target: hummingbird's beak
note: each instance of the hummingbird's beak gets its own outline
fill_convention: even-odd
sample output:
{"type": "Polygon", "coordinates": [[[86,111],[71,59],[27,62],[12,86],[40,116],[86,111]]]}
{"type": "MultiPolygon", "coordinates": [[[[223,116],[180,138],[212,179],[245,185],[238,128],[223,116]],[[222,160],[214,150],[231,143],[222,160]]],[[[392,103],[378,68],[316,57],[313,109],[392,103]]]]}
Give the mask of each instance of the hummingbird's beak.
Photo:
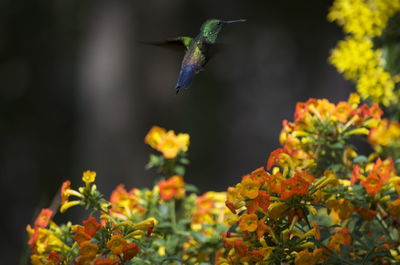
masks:
{"type": "Polygon", "coordinates": [[[239,22],[246,22],[246,19],[239,19],[237,20],[223,21],[226,25],[227,24],[239,22]]]}

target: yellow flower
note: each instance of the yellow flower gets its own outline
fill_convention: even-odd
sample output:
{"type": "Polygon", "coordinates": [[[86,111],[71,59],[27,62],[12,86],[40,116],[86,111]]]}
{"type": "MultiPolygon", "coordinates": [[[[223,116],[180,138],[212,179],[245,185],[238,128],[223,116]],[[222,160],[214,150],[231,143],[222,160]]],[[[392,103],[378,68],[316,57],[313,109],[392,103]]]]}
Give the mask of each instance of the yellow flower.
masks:
{"type": "Polygon", "coordinates": [[[181,144],[181,148],[183,152],[186,152],[188,149],[188,147],[190,143],[190,138],[189,134],[183,133],[179,133],[177,136],[177,141],[181,144]]]}
{"type": "Polygon", "coordinates": [[[96,177],[96,172],[88,170],[84,172],[82,177],[82,181],[86,183],[86,185],[90,185],[89,184],[94,182],[96,177]]]}
{"type": "Polygon", "coordinates": [[[347,79],[356,80],[361,72],[370,67],[372,68],[379,64],[380,53],[376,51],[372,50],[373,44],[371,40],[367,38],[360,40],[358,40],[353,37],[347,37],[345,40],[339,41],[337,46],[331,53],[329,60],[331,64],[335,65],[339,72],[343,73],[347,79]]]}
{"type": "Polygon", "coordinates": [[[145,139],[145,143],[149,144],[153,148],[160,152],[162,152],[165,158],[170,159],[175,158],[177,154],[181,151],[186,152],[188,149],[190,142],[190,138],[189,134],[179,133],[181,134],[176,135],[174,131],[171,130],[167,132],[165,129],[157,126],[153,126],[146,136],[145,139]]]}
{"type": "Polygon", "coordinates": [[[335,0],[328,16],[329,21],[336,21],[339,25],[343,26],[344,31],[349,34],[345,40],[339,42],[337,46],[332,52],[329,60],[331,64],[335,65],[339,72],[343,73],[346,78],[355,81],[357,85],[357,89],[363,99],[371,98],[374,102],[382,104],[386,106],[396,104],[398,100],[393,91],[397,80],[384,70],[386,62],[382,57],[382,50],[373,47],[373,38],[381,35],[390,17],[400,11],[400,1],[384,0],[335,0]]]}
{"type": "Polygon", "coordinates": [[[61,204],[60,211],[62,213],[63,213],[68,209],[72,207],[80,204],[80,201],[69,201],[67,202],[62,205],[61,204]]]}
{"type": "Polygon", "coordinates": [[[94,258],[96,255],[99,248],[97,245],[92,243],[88,241],[84,241],[81,245],[79,250],[79,254],[82,256],[90,258],[94,258]]]}
{"type": "Polygon", "coordinates": [[[248,214],[244,213],[240,218],[239,223],[239,227],[241,231],[246,231],[253,232],[257,230],[258,224],[258,218],[256,214],[248,214]]]}
{"type": "Polygon", "coordinates": [[[152,148],[157,149],[157,147],[166,134],[166,130],[163,128],[157,126],[153,126],[145,137],[145,143],[150,145],[152,148]]]}
{"type": "Polygon", "coordinates": [[[367,99],[366,98],[370,97],[374,100],[372,101],[381,103],[386,106],[397,102],[396,96],[393,91],[395,86],[395,82],[389,73],[384,70],[382,66],[378,66],[369,68],[362,72],[357,83],[357,89],[360,94],[362,98],[367,99]]]}
{"type": "Polygon", "coordinates": [[[117,255],[121,254],[123,249],[127,244],[127,243],[126,239],[125,239],[119,235],[115,235],[111,237],[111,238],[107,243],[107,248],[108,248],[116,255],[117,255]]]}
{"type": "Polygon", "coordinates": [[[385,27],[389,18],[400,9],[400,5],[399,1],[385,0],[367,1],[369,0],[336,0],[333,5],[327,18],[331,21],[337,21],[338,24],[343,26],[345,32],[353,34],[357,37],[370,36],[372,37],[381,35],[382,31],[385,27]]]}
{"type": "Polygon", "coordinates": [[[371,132],[369,136],[369,141],[376,151],[380,152],[382,151],[382,147],[390,146],[395,147],[400,147],[400,123],[398,122],[390,121],[386,119],[383,119],[376,128],[371,129],[371,132]]]}
{"type": "Polygon", "coordinates": [[[244,176],[242,182],[241,181],[240,191],[240,195],[244,197],[246,197],[252,199],[257,198],[260,185],[260,184],[258,181],[251,178],[249,177],[251,176],[244,176]]]}

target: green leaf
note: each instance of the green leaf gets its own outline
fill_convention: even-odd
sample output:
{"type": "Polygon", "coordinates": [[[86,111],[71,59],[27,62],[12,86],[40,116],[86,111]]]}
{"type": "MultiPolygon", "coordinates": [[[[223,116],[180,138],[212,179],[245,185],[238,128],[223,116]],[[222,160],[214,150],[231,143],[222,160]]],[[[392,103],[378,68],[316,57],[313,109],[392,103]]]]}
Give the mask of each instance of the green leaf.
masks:
{"type": "Polygon", "coordinates": [[[194,185],[190,184],[186,184],[185,186],[185,190],[188,192],[195,193],[199,193],[199,189],[194,185]]]}
{"type": "Polygon", "coordinates": [[[183,176],[185,173],[185,168],[182,166],[175,166],[174,171],[175,173],[181,176],[183,176]]]}
{"type": "Polygon", "coordinates": [[[181,158],[179,162],[182,164],[187,165],[190,163],[189,159],[182,157],[184,158],[181,158]]]}
{"type": "Polygon", "coordinates": [[[353,160],[354,163],[359,164],[363,164],[368,162],[368,158],[367,157],[363,155],[358,155],[360,156],[355,157],[353,160]]]}

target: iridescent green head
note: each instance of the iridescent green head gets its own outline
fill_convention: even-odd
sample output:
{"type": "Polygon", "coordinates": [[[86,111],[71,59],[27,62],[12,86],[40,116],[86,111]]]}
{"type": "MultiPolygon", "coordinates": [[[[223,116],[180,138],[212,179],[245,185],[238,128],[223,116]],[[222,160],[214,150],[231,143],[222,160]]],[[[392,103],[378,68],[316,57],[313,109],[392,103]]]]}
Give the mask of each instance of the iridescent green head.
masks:
{"type": "Polygon", "coordinates": [[[225,21],[217,19],[210,19],[203,23],[203,24],[200,31],[201,31],[202,36],[206,39],[207,42],[214,43],[216,42],[216,39],[219,33],[225,24],[228,24],[238,22],[244,22],[247,20],[241,19],[237,20],[225,21]]]}

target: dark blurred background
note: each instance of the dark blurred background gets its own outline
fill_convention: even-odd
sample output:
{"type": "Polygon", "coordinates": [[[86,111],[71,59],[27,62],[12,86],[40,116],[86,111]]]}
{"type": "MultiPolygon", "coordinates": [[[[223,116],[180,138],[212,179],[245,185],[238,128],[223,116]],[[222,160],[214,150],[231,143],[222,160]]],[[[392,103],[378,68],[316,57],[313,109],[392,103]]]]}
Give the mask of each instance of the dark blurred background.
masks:
{"type": "Polygon", "coordinates": [[[0,137],[1,217],[0,264],[16,264],[25,262],[24,250],[26,246],[25,225],[31,222],[41,207],[47,207],[63,180],[71,179],[76,188],[85,169],[98,171],[96,183],[107,197],[117,184],[124,183],[127,188],[151,186],[155,173],[144,171],[150,149],[142,140],[153,124],[191,134],[190,159],[186,181],[199,186],[201,190],[223,190],[239,181],[242,175],[264,164],[269,153],[279,146],[278,138],[283,118],[292,120],[295,103],[313,97],[325,97],[333,101],[346,99],[352,88],[327,62],[329,51],[343,36],[339,27],[325,20],[331,1],[312,0],[308,1],[243,1],[221,0],[217,1],[153,0],[139,1],[129,0],[35,0],[0,0],[0,137]],[[248,22],[227,25],[218,40],[229,45],[229,49],[211,60],[204,71],[197,76],[192,88],[176,96],[174,88],[183,54],[142,44],[137,41],[155,41],[182,35],[195,36],[203,22],[209,18],[232,19],[246,18],[248,22]]]}

